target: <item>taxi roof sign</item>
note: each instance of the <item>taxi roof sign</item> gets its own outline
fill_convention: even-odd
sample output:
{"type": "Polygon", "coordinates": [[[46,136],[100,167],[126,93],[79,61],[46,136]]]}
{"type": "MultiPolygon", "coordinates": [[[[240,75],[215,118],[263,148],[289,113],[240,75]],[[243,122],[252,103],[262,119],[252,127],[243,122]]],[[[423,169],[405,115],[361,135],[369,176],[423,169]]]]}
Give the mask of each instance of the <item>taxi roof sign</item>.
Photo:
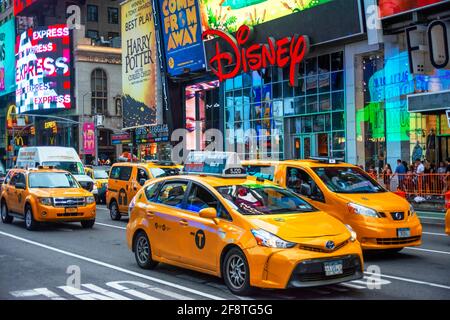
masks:
{"type": "Polygon", "coordinates": [[[188,155],[184,166],[183,173],[192,174],[212,175],[224,177],[247,177],[246,171],[242,166],[237,153],[233,152],[205,151],[191,151],[188,155]]]}
{"type": "Polygon", "coordinates": [[[341,158],[337,158],[321,157],[310,157],[307,159],[317,161],[322,163],[335,164],[339,163],[345,160],[341,158]]]}

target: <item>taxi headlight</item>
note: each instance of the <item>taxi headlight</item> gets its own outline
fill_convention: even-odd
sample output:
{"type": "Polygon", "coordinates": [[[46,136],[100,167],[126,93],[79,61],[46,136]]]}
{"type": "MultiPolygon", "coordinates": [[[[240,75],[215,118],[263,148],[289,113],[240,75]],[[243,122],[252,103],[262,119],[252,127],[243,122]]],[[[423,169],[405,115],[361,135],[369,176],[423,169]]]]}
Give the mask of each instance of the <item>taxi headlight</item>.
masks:
{"type": "Polygon", "coordinates": [[[350,213],[352,213],[375,218],[379,218],[379,216],[377,212],[373,209],[360,205],[353,203],[348,203],[348,208],[350,213]]]}
{"type": "Polygon", "coordinates": [[[413,217],[416,215],[416,212],[413,206],[410,204],[410,210],[409,208],[410,216],[413,217]]]}
{"type": "Polygon", "coordinates": [[[356,241],[357,237],[357,234],[356,233],[350,225],[347,224],[345,225],[349,232],[350,232],[351,236],[350,240],[353,242],[356,241]]]}
{"type": "Polygon", "coordinates": [[[86,202],[87,204],[91,204],[95,203],[95,198],[93,196],[90,196],[86,197],[86,202]]]}
{"type": "Polygon", "coordinates": [[[53,204],[53,199],[49,197],[45,197],[43,198],[39,198],[39,202],[43,205],[48,206],[52,206],[53,204]]]}
{"type": "Polygon", "coordinates": [[[273,248],[291,248],[295,246],[297,244],[290,242],[286,241],[276,236],[271,233],[261,229],[252,229],[251,231],[256,240],[258,245],[273,248]]]}

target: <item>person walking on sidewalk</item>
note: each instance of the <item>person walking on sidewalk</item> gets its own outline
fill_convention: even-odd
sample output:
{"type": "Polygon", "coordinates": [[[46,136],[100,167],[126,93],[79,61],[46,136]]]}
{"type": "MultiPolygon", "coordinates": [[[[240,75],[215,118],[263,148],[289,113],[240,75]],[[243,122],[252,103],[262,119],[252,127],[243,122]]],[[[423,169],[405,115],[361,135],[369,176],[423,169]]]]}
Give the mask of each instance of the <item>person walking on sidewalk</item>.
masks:
{"type": "Polygon", "coordinates": [[[394,173],[392,177],[396,176],[397,174],[398,180],[398,189],[403,190],[405,189],[404,182],[405,176],[407,172],[407,167],[403,164],[401,159],[398,159],[397,162],[397,166],[394,173]]]}

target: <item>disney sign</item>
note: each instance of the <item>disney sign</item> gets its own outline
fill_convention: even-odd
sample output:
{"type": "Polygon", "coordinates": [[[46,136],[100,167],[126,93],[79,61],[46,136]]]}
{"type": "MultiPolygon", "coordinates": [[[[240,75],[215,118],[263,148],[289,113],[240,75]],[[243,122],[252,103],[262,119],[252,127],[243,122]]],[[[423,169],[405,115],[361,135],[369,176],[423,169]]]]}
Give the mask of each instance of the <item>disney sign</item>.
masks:
{"type": "Polygon", "coordinates": [[[221,51],[219,40],[215,45],[215,54],[209,61],[210,68],[220,81],[233,78],[242,72],[257,71],[272,66],[276,66],[282,68],[289,66],[289,79],[290,85],[294,87],[298,85],[299,65],[303,60],[309,51],[309,37],[302,35],[300,36],[296,34],[291,37],[287,37],[276,40],[271,37],[267,37],[267,43],[263,44],[249,44],[253,36],[253,28],[243,25],[238,30],[235,37],[224,31],[211,29],[203,32],[202,37],[204,39],[212,36],[217,37],[229,44],[233,48],[231,52],[221,51]],[[231,70],[227,70],[228,66],[234,65],[231,70]]]}

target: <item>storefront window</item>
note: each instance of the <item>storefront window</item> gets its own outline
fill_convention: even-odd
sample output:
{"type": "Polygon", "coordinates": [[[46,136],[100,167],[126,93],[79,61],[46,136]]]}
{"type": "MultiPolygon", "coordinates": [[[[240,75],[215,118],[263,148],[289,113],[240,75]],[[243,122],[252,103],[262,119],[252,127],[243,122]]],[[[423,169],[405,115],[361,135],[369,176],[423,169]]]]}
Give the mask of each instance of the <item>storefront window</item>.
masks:
{"type": "Polygon", "coordinates": [[[311,156],[345,156],[345,101],[343,51],[307,59],[300,67],[298,86],[294,88],[288,85],[288,77],[289,73],[287,69],[272,68],[258,72],[240,75],[234,79],[226,81],[224,86],[225,110],[225,127],[231,131],[227,138],[226,150],[233,150],[239,153],[242,159],[249,159],[265,149],[269,152],[265,156],[279,159],[290,158],[305,158],[311,156]],[[242,144],[239,151],[235,144],[242,144]]]}

